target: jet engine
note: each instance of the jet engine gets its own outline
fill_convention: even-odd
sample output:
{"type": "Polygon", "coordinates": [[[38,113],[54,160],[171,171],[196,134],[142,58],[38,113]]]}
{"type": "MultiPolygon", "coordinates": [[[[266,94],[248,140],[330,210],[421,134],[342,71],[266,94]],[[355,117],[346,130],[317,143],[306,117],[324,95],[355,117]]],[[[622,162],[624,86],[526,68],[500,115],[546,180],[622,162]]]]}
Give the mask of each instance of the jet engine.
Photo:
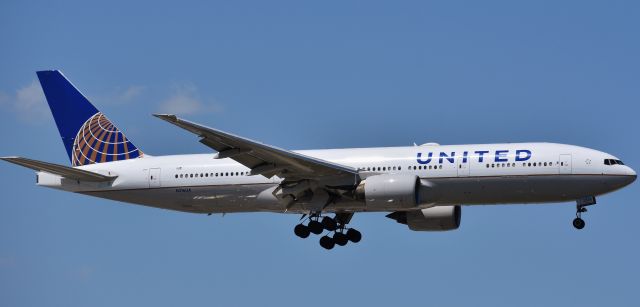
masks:
{"type": "Polygon", "coordinates": [[[437,206],[425,209],[408,211],[397,211],[387,215],[387,217],[395,220],[399,223],[408,225],[409,229],[416,231],[441,231],[454,230],[459,228],[461,220],[461,206],[437,206]]]}
{"type": "Polygon", "coordinates": [[[382,174],[368,177],[360,183],[356,190],[356,198],[365,200],[366,208],[374,210],[378,209],[399,208],[412,208],[421,203],[420,196],[420,180],[418,176],[405,174],[382,174]]]}

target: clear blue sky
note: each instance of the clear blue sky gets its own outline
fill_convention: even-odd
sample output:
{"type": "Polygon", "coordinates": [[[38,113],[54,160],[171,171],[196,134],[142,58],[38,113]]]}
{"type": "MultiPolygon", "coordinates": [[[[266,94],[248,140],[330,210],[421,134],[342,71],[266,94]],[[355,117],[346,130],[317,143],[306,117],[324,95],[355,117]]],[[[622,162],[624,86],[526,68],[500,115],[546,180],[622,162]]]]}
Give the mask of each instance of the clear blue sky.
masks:
{"type": "MultiPolygon", "coordinates": [[[[35,70],[60,69],[145,152],[156,155],[209,152],[193,136],[150,116],[151,112],[173,111],[195,121],[289,149],[344,147],[397,146],[434,141],[444,144],[498,142],[545,141],[575,144],[608,151],[639,170],[638,119],[640,96],[640,6],[637,1],[467,1],[386,1],[286,1],[183,1],[172,6],[151,1],[103,1],[99,2],[3,1],[0,5],[0,155],[19,155],[60,163],[69,161],[36,81],[35,70]]],[[[35,187],[32,172],[3,162],[0,173],[0,306],[239,306],[243,305],[324,306],[328,303],[356,306],[377,306],[430,304],[440,306],[636,306],[640,272],[637,222],[640,212],[639,183],[598,199],[599,204],[586,213],[587,229],[578,232],[571,226],[574,204],[464,207],[461,229],[445,233],[415,233],[380,214],[358,214],[352,222],[364,235],[362,243],[326,252],[315,239],[299,240],[291,232],[299,216],[257,213],[207,217],[130,205],[35,187]]]]}

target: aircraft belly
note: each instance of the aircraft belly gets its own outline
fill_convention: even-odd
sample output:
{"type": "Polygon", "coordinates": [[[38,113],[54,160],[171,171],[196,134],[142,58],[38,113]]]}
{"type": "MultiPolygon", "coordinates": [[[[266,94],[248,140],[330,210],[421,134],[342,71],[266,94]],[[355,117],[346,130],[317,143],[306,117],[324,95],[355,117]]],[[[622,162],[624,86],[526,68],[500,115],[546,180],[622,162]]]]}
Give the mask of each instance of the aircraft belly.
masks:
{"type": "MultiPolygon", "coordinates": [[[[513,176],[445,178],[423,178],[431,184],[427,193],[432,193],[435,198],[430,200],[430,205],[516,204],[521,203],[540,203],[572,201],[587,196],[595,196],[607,193],[622,187],[629,182],[627,178],[602,175],[570,175],[562,176],[554,175],[552,176],[513,176]]],[[[272,193],[277,184],[265,183],[263,184],[252,184],[161,188],[80,192],[92,196],[153,207],[186,212],[201,213],[271,212],[306,213],[312,209],[303,200],[288,208],[274,197],[272,193]]],[[[323,211],[328,212],[395,211],[399,208],[369,208],[362,202],[345,199],[344,200],[330,203],[323,211]]]]}
{"type": "Polygon", "coordinates": [[[197,213],[221,213],[267,211],[277,211],[279,204],[270,193],[265,195],[264,191],[274,187],[274,184],[251,184],[245,185],[206,186],[186,187],[171,187],[163,188],[102,191],[84,192],[83,194],[130,203],[165,209],[197,213]]]}
{"type": "Polygon", "coordinates": [[[439,205],[450,204],[506,204],[560,202],[571,201],[587,196],[594,196],[604,194],[617,189],[619,184],[617,179],[611,176],[589,175],[571,175],[561,176],[555,175],[553,176],[515,176],[493,177],[447,178],[438,179],[434,178],[426,179],[432,182],[439,195],[437,202],[439,205]]]}

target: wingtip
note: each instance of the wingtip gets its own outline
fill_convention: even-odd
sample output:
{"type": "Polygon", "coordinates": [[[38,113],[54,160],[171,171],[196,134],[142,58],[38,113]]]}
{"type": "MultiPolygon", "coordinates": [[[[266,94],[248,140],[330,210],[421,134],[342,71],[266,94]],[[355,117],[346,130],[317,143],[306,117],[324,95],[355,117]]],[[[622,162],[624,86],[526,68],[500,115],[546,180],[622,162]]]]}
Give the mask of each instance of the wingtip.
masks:
{"type": "Polygon", "coordinates": [[[15,156],[2,156],[4,157],[0,157],[0,160],[6,160],[4,161],[14,160],[19,158],[21,157],[15,156]]]}
{"type": "Polygon", "coordinates": [[[162,119],[166,121],[170,121],[174,122],[177,121],[177,116],[173,114],[151,114],[155,117],[162,119]]]}

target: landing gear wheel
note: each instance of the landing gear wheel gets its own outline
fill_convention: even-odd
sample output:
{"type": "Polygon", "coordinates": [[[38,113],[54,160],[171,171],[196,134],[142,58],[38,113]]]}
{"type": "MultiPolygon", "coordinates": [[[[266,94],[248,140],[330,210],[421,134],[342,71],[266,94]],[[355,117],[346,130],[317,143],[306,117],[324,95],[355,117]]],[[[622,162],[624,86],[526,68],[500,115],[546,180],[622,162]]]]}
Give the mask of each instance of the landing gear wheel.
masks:
{"type": "Polygon", "coordinates": [[[328,250],[330,250],[335,246],[335,242],[334,241],[331,237],[325,236],[323,236],[320,240],[319,242],[322,247],[328,250]]]}
{"type": "Polygon", "coordinates": [[[329,231],[335,231],[337,228],[337,223],[333,218],[326,216],[322,219],[322,221],[321,222],[324,228],[325,229],[329,231]]]}
{"type": "Polygon", "coordinates": [[[333,237],[333,241],[336,242],[334,243],[340,246],[345,246],[348,242],[349,240],[346,235],[340,232],[336,232],[333,237]]]}
{"type": "Polygon", "coordinates": [[[309,237],[310,233],[310,228],[302,224],[297,224],[294,229],[294,233],[299,237],[304,239],[305,238],[309,237]]]}
{"type": "Polygon", "coordinates": [[[308,227],[310,231],[310,232],[315,234],[318,235],[322,233],[324,229],[323,225],[319,222],[314,220],[309,221],[307,228],[308,227]]]}
{"type": "Polygon", "coordinates": [[[580,229],[579,230],[584,228],[586,224],[584,220],[579,217],[578,217],[573,220],[573,225],[576,229],[580,229]]]}
{"type": "Polygon", "coordinates": [[[347,231],[346,236],[350,242],[357,243],[360,241],[361,241],[362,236],[360,232],[352,228],[347,231]]]}

